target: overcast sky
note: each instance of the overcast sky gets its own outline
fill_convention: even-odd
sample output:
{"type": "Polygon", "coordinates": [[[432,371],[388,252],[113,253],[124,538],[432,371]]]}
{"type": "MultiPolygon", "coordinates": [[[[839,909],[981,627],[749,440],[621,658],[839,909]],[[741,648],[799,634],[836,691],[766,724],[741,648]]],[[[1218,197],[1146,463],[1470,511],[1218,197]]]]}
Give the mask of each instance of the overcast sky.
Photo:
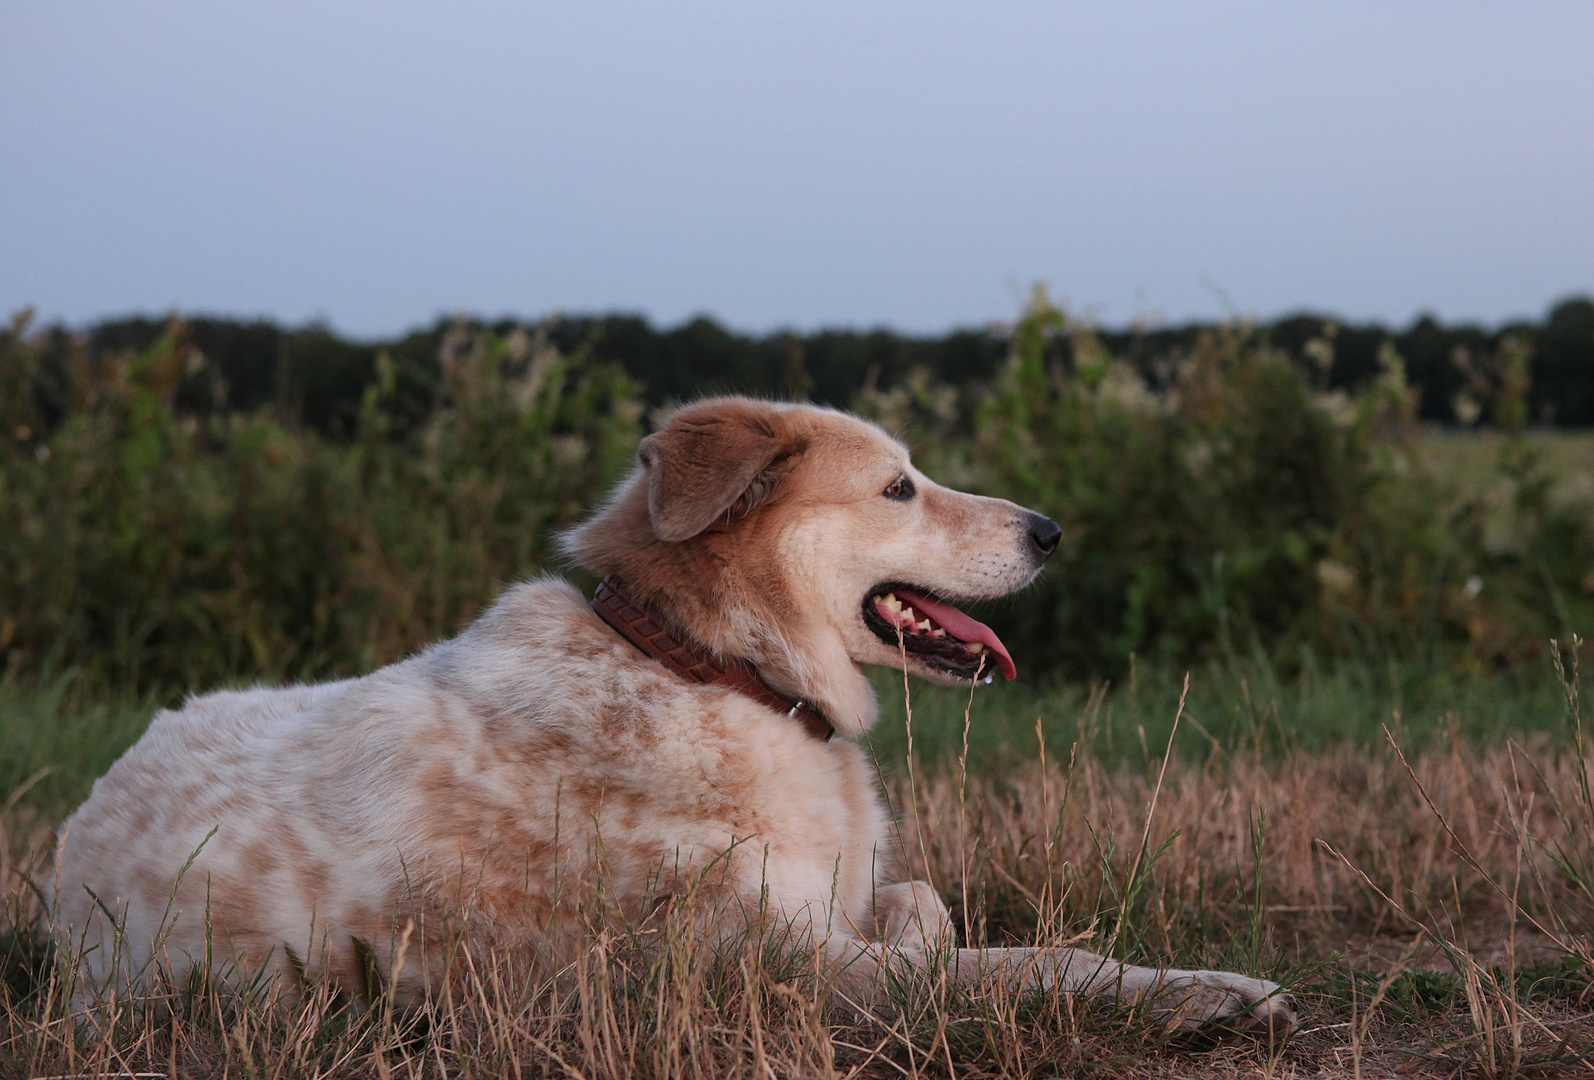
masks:
{"type": "Polygon", "coordinates": [[[98,2],[0,1],[0,306],[78,322],[129,312],[185,311],[325,320],[355,335],[391,334],[455,309],[488,315],[625,309],[669,324],[703,311],[747,331],[852,324],[925,332],[1013,317],[1026,284],[1037,280],[1102,322],[1312,310],[1402,322],[1420,311],[1489,322],[1541,314],[1555,298],[1594,290],[1594,4],[1450,0],[1330,4],[1115,0],[1100,3],[642,2],[98,2]]]}

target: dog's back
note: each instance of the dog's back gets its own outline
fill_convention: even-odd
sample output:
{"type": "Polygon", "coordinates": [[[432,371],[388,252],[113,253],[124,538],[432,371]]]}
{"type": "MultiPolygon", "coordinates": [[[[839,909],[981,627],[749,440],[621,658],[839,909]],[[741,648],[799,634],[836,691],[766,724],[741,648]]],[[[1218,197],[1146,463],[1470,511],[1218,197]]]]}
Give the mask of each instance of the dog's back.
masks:
{"type": "Polygon", "coordinates": [[[407,925],[416,938],[399,988],[417,993],[459,943],[568,953],[571,943],[547,938],[579,934],[578,906],[600,875],[614,900],[630,906],[699,886],[699,873],[713,864],[719,901],[772,889],[788,916],[864,919],[886,829],[862,754],[849,742],[822,743],[735,692],[684,683],[612,635],[568,584],[547,580],[516,586],[462,636],[368,677],[323,686],[210,694],[158,715],[145,737],[115,765],[61,832],[58,937],[70,934],[93,988],[117,984],[148,978],[151,959],[178,972],[208,956],[224,961],[233,977],[329,975],[353,993],[363,989],[372,958],[384,972],[407,925]],[[832,884],[840,884],[848,911],[832,911],[832,884]],[[837,851],[851,852],[838,883],[837,851]]]}

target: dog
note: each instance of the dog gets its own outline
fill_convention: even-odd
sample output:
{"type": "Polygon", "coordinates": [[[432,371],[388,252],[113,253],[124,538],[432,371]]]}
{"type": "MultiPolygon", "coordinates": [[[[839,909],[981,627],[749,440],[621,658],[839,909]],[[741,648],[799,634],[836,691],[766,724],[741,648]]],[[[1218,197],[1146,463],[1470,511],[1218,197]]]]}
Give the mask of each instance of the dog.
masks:
{"type": "Polygon", "coordinates": [[[619,908],[642,920],[658,896],[711,893],[713,915],[699,926],[712,945],[726,942],[757,918],[779,918],[813,943],[847,997],[869,1008],[892,972],[913,974],[939,961],[958,982],[1113,995],[1163,1012],[1176,1027],[1222,1022],[1282,1033],[1296,1025],[1296,1001],[1272,982],[1221,972],[1134,967],[1078,949],[953,949],[949,913],[927,882],[892,880],[892,829],[867,755],[855,741],[877,720],[877,702],[862,666],[885,664],[946,685],[1015,674],[1000,638],[953,603],[1005,596],[1032,582],[1060,540],[1058,524],[1010,502],[947,490],[914,469],[906,449],[874,425],[836,410],[723,396],[682,407],[640,445],[635,466],[598,511],[561,537],[564,553],[605,580],[592,603],[565,581],[543,578],[514,586],[461,635],[365,677],[314,686],[209,693],[156,716],[146,734],[105,775],[59,833],[55,936],[81,959],[82,995],[133,989],[155,969],[181,974],[219,959],[275,979],[327,979],[356,994],[375,968],[399,1000],[416,1000],[447,978],[450,950],[546,950],[569,959],[583,947],[580,919],[564,918],[568,884],[600,875],[619,908]],[[401,923],[414,963],[396,964],[389,944],[401,923]]]}

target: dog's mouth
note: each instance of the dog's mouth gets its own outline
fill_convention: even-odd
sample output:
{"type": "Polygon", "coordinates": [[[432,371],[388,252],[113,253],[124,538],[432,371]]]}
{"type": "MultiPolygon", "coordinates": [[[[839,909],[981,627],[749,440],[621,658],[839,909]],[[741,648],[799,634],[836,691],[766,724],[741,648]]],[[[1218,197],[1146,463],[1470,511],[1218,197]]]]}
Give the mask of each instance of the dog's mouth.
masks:
{"type": "Polygon", "coordinates": [[[1017,675],[1013,659],[994,631],[945,601],[914,588],[898,584],[884,584],[866,596],[863,606],[864,623],[884,642],[914,655],[923,663],[959,678],[990,680],[993,669],[999,669],[1009,681],[1017,675]]]}

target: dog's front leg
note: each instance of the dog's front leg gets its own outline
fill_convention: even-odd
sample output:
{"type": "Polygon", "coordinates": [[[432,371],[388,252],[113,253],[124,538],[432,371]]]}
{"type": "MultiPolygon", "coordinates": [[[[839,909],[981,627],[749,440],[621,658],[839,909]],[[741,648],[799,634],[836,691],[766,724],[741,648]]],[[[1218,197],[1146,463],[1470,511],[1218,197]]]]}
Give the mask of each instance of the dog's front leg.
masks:
{"type": "Polygon", "coordinates": [[[837,1001],[866,1012],[886,1001],[890,983],[913,979],[928,972],[937,957],[945,958],[953,952],[951,916],[932,887],[927,882],[917,881],[876,887],[873,899],[871,918],[860,925],[849,925],[848,932],[833,932],[825,943],[825,955],[837,1001]]]}
{"type": "Polygon", "coordinates": [[[1080,949],[1007,948],[986,950],[958,949],[951,957],[959,984],[972,986],[995,979],[1013,990],[1032,989],[1111,996],[1125,1003],[1146,1004],[1172,1028],[1195,1029],[1217,1024],[1267,1031],[1279,1037],[1293,1029],[1299,1020],[1296,1000],[1276,983],[1229,972],[1158,969],[1127,964],[1080,949]]]}
{"type": "Polygon", "coordinates": [[[1080,949],[1066,948],[953,948],[950,915],[928,882],[909,882],[877,889],[874,908],[876,941],[837,936],[827,946],[842,996],[855,1005],[869,1009],[882,1002],[887,979],[911,979],[942,963],[958,984],[972,990],[995,982],[1014,992],[1045,991],[1107,995],[1125,1003],[1145,1004],[1173,1028],[1195,1029],[1217,1024],[1262,1030],[1281,1037],[1298,1024],[1296,1000],[1275,983],[1229,972],[1158,969],[1131,965],[1080,949]]]}
{"type": "Polygon", "coordinates": [[[952,939],[952,924],[949,912],[931,885],[923,881],[911,881],[877,888],[874,897],[874,935],[886,948],[922,953],[949,947],[952,939]]]}

